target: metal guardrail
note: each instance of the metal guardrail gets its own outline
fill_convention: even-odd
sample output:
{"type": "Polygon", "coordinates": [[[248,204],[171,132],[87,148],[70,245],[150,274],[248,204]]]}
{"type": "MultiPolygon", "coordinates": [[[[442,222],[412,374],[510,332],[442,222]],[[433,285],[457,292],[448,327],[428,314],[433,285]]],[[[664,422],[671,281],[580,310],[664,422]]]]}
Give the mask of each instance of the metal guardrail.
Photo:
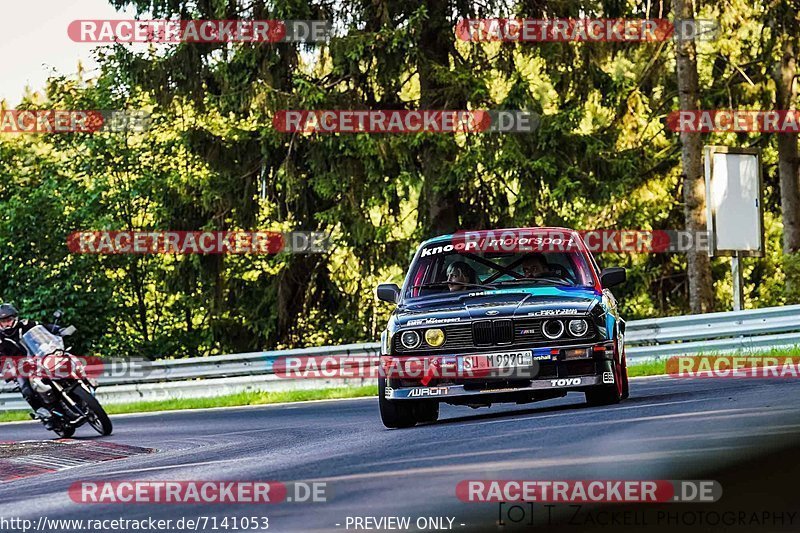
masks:
{"type": "MultiPolygon", "coordinates": [[[[345,356],[376,358],[380,352],[379,342],[345,345],[155,361],[147,364],[145,374],[141,376],[105,376],[100,378],[99,398],[105,403],[112,403],[159,399],[212,396],[251,390],[288,390],[369,384],[367,379],[283,379],[273,373],[274,362],[280,357],[345,356]]],[[[696,355],[702,353],[752,352],[800,346],[800,305],[630,321],[626,325],[625,340],[627,356],[630,365],[681,355],[696,355]]],[[[13,385],[6,384],[0,391],[0,410],[26,409],[27,405],[16,392],[8,392],[13,385]]]]}
{"type": "Polygon", "coordinates": [[[632,321],[627,324],[625,341],[628,360],[633,364],[672,356],[708,353],[754,352],[800,346],[800,305],[793,305],[733,312],[722,312],[632,321]]]}

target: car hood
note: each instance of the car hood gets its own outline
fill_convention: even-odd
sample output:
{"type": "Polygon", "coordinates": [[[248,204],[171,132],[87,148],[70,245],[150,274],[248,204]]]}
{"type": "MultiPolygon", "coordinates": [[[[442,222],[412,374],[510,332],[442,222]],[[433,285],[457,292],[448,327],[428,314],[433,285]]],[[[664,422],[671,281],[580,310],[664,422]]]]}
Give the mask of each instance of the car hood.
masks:
{"type": "Polygon", "coordinates": [[[556,313],[571,314],[587,314],[591,308],[601,300],[602,294],[591,288],[581,287],[538,287],[534,288],[506,288],[502,289],[466,291],[408,301],[395,311],[393,318],[394,325],[398,327],[434,324],[447,324],[484,318],[497,318],[543,316],[556,313]]]}

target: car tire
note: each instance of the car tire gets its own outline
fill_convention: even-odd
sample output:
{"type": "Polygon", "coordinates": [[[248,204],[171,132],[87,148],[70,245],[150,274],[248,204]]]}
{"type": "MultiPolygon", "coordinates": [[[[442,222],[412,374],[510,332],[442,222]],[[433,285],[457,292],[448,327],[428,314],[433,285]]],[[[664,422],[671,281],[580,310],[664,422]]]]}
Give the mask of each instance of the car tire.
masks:
{"type": "MultiPolygon", "coordinates": [[[[379,405],[381,420],[385,427],[392,429],[396,429],[412,427],[416,425],[417,419],[414,402],[407,401],[392,401],[385,398],[386,382],[386,378],[379,378],[379,405]]],[[[438,404],[437,406],[436,413],[438,418],[438,404]]]]}
{"type": "Polygon", "coordinates": [[[428,401],[424,402],[415,402],[415,416],[418,423],[428,423],[437,422],[439,415],[439,402],[433,401],[428,401]]]}
{"type": "Polygon", "coordinates": [[[627,366],[625,358],[623,358],[623,365],[621,374],[622,376],[623,386],[622,391],[622,395],[621,399],[625,400],[629,398],[630,394],[629,385],[629,380],[627,370],[627,366]]]}
{"type": "Polygon", "coordinates": [[[598,386],[585,392],[586,402],[591,406],[596,406],[611,405],[619,403],[625,396],[625,383],[627,380],[626,372],[622,368],[615,360],[612,365],[615,381],[613,385],[598,386]]]}

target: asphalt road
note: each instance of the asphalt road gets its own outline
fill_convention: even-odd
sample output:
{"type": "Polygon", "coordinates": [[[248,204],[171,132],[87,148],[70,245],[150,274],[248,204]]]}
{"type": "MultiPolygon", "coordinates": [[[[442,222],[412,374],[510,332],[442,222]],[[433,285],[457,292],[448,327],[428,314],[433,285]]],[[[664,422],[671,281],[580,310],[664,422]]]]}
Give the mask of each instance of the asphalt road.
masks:
{"type": "MultiPolygon", "coordinates": [[[[757,468],[746,471],[742,465],[758,465],[763,458],[800,441],[800,380],[673,379],[661,377],[631,380],[631,398],[618,406],[590,408],[583,404],[583,394],[571,394],[562,399],[520,406],[502,405],[487,409],[443,406],[440,422],[403,430],[387,430],[380,424],[376,398],[202,411],[189,411],[114,417],[115,433],[104,441],[157,448],[157,453],[90,465],[0,484],[0,518],[169,518],[268,516],[271,531],[344,531],[355,517],[408,516],[413,524],[420,516],[452,518],[452,530],[509,530],[496,524],[503,512],[496,503],[463,503],[455,497],[455,486],[463,479],[710,479],[704,476],[714,472],[724,479],[722,502],[736,502],[748,512],[764,512],[765,501],[771,501],[775,511],[796,511],[800,504],[791,489],[759,487],[759,499],[748,493],[762,477],[757,468]],[[229,480],[326,481],[329,498],[326,503],[284,503],[273,505],[92,505],[72,503],[66,492],[71,483],[82,480],[229,480]],[[786,501],[775,497],[780,494],[793,496],[786,501]]],[[[14,423],[0,427],[0,440],[49,439],[49,434],[36,423],[14,423]]],[[[542,505],[528,509],[535,524],[542,526],[547,512],[542,505]]],[[[96,438],[90,428],[80,428],[75,438],[96,438]]],[[[759,528],[738,525],[724,530],[751,531],[759,528]]],[[[587,524],[572,527],[571,532],[593,529],[587,524]]],[[[800,514],[789,529],[800,530],[800,514]]],[[[563,505],[555,509],[558,517],[569,510],[563,505]]]]}

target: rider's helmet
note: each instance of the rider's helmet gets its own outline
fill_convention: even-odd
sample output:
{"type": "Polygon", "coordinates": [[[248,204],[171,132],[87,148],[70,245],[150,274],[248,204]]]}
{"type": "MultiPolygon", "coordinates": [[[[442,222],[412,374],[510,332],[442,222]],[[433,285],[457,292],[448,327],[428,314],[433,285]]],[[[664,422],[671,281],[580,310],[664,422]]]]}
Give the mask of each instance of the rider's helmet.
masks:
{"type": "Polygon", "coordinates": [[[12,334],[18,326],[18,312],[14,305],[9,303],[0,304],[0,332],[7,335],[12,334]]]}

